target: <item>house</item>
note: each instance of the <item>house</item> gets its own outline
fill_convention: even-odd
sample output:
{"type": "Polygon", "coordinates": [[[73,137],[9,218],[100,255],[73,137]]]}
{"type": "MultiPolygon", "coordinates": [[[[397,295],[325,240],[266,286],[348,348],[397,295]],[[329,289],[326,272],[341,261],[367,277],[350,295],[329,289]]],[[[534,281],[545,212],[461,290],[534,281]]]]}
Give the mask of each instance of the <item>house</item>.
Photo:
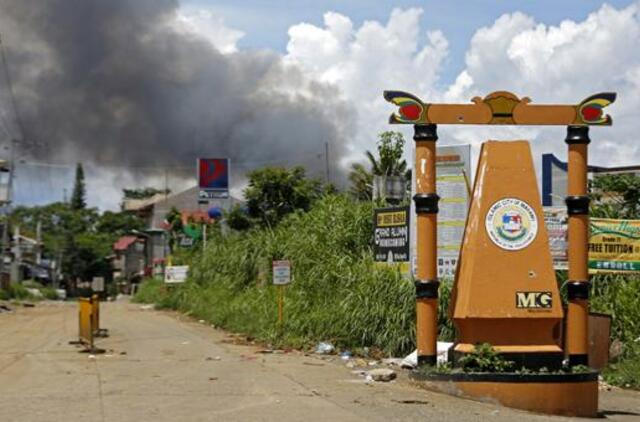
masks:
{"type": "Polygon", "coordinates": [[[127,284],[134,282],[138,282],[144,277],[147,266],[147,239],[142,235],[132,235],[121,236],[113,245],[113,250],[114,254],[110,256],[113,269],[113,279],[123,281],[127,284]]]}
{"type": "Polygon", "coordinates": [[[187,212],[193,215],[206,215],[208,210],[213,207],[227,210],[238,204],[242,204],[242,201],[233,197],[209,199],[205,203],[199,200],[198,196],[200,189],[195,186],[184,191],[171,195],[158,194],[146,199],[141,200],[137,199],[123,201],[123,210],[135,213],[145,221],[148,229],[152,230],[163,229],[165,228],[164,222],[168,213],[174,208],[182,212],[187,212]]]}

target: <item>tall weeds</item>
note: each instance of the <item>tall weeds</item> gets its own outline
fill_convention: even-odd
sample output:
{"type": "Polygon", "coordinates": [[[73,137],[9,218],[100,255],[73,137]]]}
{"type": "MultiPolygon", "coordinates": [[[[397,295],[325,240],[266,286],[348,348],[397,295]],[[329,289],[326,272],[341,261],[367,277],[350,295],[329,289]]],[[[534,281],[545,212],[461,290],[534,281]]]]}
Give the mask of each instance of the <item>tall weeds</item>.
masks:
{"type": "MultiPolygon", "coordinates": [[[[388,354],[397,355],[413,351],[415,334],[415,293],[413,282],[394,268],[376,266],[372,259],[372,203],[355,203],[346,196],[326,196],[307,213],[297,213],[288,217],[274,229],[255,229],[245,233],[211,234],[205,253],[194,256],[188,282],[159,297],[148,287],[140,291],[139,300],[150,299],[162,306],[178,309],[231,330],[241,332],[272,343],[305,346],[327,340],[342,348],[376,347],[388,354]],[[285,288],[284,321],[282,327],[277,324],[277,288],[271,284],[271,262],[274,258],[291,260],[293,283],[285,288]]],[[[450,337],[450,330],[442,333],[450,337]]],[[[446,284],[442,290],[449,291],[446,284]]]]}

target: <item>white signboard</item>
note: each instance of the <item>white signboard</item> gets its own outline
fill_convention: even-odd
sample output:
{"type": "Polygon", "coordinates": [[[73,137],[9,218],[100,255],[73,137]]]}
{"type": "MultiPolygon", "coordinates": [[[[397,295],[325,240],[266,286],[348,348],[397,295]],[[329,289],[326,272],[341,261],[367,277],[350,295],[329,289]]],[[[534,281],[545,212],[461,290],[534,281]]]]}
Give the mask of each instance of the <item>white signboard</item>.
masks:
{"type": "MultiPolygon", "coordinates": [[[[462,241],[470,199],[465,178],[465,173],[471,185],[471,145],[460,145],[458,146],[438,146],[436,153],[436,172],[437,192],[439,196],[438,231],[437,235],[438,239],[438,278],[453,278],[457,267],[458,257],[462,241]]],[[[412,272],[415,276],[416,262],[416,219],[411,219],[412,272]]],[[[415,172],[413,172],[412,189],[415,195],[415,172]]],[[[415,204],[411,202],[411,215],[415,215],[415,204]]]]}
{"type": "Polygon", "coordinates": [[[567,210],[564,205],[563,207],[543,207],[545,224],[548,232],[550,250],[553,259],[554,269],[559,270],[568,270],[568,219],[567,210]]]}
{"type": "Polygon", "coordinates": [[[104,290],[104,278],[102,277],[93,277],[93,279],[91,285],[91,289],[95,292],[103,292],[104,290]]]}
{"type": "Polygon", "coordinates": [[[165,270],[165,283],[169,284],[174,283],[181,283],[185,282],[188,274],[189,266],[167,266],[165,270]]]}
{"type": "Polygon", "coordinates": [[[272,265],[273,273],[273,285],[285,285],[290,284],[291,280],[291,268],[290,261],[286,260],[281,260],[277,261],[273,261],[272,265]]]}

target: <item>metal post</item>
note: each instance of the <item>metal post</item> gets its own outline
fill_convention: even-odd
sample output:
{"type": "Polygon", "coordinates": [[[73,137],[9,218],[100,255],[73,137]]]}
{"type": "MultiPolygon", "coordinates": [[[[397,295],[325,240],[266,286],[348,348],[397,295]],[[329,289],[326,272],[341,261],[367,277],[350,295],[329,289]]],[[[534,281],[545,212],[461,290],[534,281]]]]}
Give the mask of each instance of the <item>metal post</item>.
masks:
{"type": "Polygon", "coordinates": [[[436,365],[437,360],[437,341],[438,327],[437,323],[438,309],[438,294],[439,282],[437,278],[437,218],[439,197],[436,193],[436,176],[435,172],[436,154],[437,128],[435,124],[414,125],[414,139],[416,143],[415,162],[416,186],[416,193],[414,199],[417,218],[417,268],[415,285],[416,289],[416,336],[418,364],[436,365]]]}
{"type": "Polygon", "coordinates": [[[329,143],[325,141],[325,171],[326,183],[328,184],[330,180],[329,158],[329,143]]]}
{"type": "Polygon", "coordinates": [[[570,366],[581,365],[588,365],[588,329],[589,297],[588,252],[589,220],[589,198],[587,194],[587,152],[590,141],[588,134],[589,126],[568,126],[565,141],[568,145],[568,185],[566,201],[568,216],[568,247],[569,279],[567,283],[568,305],[566,324],[566,353],[568,357],[570,366]]]}

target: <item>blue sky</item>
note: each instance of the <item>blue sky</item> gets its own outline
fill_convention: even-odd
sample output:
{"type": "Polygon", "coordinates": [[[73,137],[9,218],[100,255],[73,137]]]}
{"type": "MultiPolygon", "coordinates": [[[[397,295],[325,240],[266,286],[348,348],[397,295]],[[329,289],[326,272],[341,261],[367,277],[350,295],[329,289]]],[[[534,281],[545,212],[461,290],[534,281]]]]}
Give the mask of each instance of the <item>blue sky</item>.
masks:
{"type": "Polygon", "coordinates": [[[464,59],[472,36],[481,27],[491,25],[502,14],[520,11],[547,25],[556,25],[566,19],[581,21],[590,13],[598,9],[604,3],[620,8],[631,4],[632,0],[614,0],[605,2],[596,0],[576,0],[500,1],[477,0],[465,1],[345,0],[312,1],[308,0],[183,0],[182,5],[189,7],[207,7],[223,17],[227,26],[243,31],[245,35],[238,43],[239,49],[269,49],[284,53],[288,40],[287,30],[290,26],[303,22],[322,26],[323,14],[328,11],[334,11],[348,16],[354,23],[356,27],[366,20],[386,22],[393,8],[421,7],[424,11],[421,20],[421,26],[423,33],[427,30],[441,30],[449,42],[450,53],[444,65],[440,83],[444,85],[450,84],[464,67],[464,59]]]}

